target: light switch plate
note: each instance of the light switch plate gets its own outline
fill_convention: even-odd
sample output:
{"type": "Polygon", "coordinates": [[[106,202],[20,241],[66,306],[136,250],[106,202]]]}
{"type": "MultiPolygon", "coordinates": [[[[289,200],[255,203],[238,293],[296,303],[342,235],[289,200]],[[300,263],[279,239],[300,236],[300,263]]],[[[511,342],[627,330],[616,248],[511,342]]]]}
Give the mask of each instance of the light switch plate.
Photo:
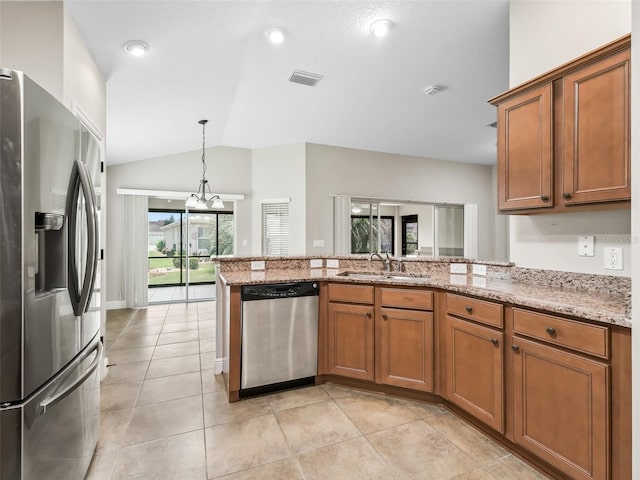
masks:
{"type": "Polygon", "coordinates": [[[326,267],[329,268],[339,268],[339,260],[335,259],[327,259],[326,262],[326,267]]]}
{"type": "Polygon", "coordinates": [[[594,236],[578,236],[578,255],[581,256],[590,256],[588,257],[594,256],[594,236]]]}
{"type": "Polygon", "coordinates": [[[325,243],[323,239],[319,239],[317,240],[313,240],[313,247],[324,247],[325,245],[325,243]]]}
{"type": "Polygon", "coordinates": [[[251,270],[264,270],[265,268],[265,262],[263,261],[251,261],[251,270]]]}
{"type": "Polygon", "coordinates": [[[467,264],[465,263],[451,263],[450,266],[450,273],[459,274],[466,274],[467,272],[467,264]]]}
{"type": "Polygon", "coordinates": [[[318,268],[322,268],[323,266],[323,260],[321,259],[311,259],[310,262],[310,267],[311,269],[318,268]]]}

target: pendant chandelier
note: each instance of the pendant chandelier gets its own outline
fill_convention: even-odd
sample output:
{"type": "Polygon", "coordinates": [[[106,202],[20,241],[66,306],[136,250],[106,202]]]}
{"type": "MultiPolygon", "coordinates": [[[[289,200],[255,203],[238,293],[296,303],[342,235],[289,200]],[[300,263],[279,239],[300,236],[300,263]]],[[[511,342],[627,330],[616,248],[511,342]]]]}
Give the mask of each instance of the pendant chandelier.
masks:
{"type": "Polygon", "coordinates": [[[217,209],[223,209],[225,208],[224,204],[218,195],[214,195],[212,192],[205,175],[206,174],[207,166],[205,159],[205,127],[208,121],[209,120],[200,120],[198,123],[202,125],[202,135],[203,139],[202,150],[202,178],[196,193],[191,194],[184,204],[189,209],[202,210],[206,210],[210,208],[217,209]]]}

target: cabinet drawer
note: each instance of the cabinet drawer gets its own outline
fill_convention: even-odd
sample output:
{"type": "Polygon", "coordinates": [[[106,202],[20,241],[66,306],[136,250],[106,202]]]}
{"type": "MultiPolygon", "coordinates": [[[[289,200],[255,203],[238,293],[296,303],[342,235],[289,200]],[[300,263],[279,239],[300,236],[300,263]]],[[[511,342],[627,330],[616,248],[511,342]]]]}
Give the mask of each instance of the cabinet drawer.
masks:
{"type": "Polygon", "coordinates": [[[328,286],[328,296],[330,301],[336,301],[352,303],[374,304],[374,287],[369,285],[360,285],[342,284],[330,283],[328,286]]]}
{"type": "Polygon", "coordinates": [[[598,326],[525,310],[514,308],[513,313],[513,329],[515,333],[531,337],[593,355],[604,358],[609,358],[609,333],[606,327],[598,326]]]}
{"type": "Polygon", "coordinates": [[[454,294],[447,294],[447,313],[472,320],[501,328],[503,327],[503,308],[501,304],[494,303],[454,294]]]}
{"type": "Polygon", "coordinates": [[[422,310],[433,310],[433,295],[431,291],[410,289],[386,288],[381,288],[381,305],[387,307],[406,308],[422,310]]]}

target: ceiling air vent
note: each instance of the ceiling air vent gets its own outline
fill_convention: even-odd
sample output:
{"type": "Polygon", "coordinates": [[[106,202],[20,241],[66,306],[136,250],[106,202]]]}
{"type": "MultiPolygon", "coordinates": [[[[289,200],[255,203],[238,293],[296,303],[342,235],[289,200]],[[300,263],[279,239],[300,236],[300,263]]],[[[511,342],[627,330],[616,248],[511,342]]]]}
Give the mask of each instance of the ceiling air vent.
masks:
{"type": "Polygon", "coordinates": [[[311,87],[316,86],[319,81],[323,78],[323,75],[316,74],[302,71],[296,71],[294,70],[289,79],[290,82],[297,83],[311,87]]]}

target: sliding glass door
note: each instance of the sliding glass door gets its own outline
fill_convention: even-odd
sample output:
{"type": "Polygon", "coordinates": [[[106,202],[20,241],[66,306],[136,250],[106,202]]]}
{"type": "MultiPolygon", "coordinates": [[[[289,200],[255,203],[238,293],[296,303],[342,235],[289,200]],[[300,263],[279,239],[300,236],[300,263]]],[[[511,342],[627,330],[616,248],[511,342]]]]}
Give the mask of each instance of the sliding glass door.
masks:
{"type": "Polygon", "coordinates": [[[180,210],[158,209],[150,209],[148,214],[149,222],[148,234],[149,288],[149,303],[212,299],[215,295],[215,281],[216,275],[214,258],[220,255],[233,255],[233,213],[219,212],[188,212],[180,210]]]}

